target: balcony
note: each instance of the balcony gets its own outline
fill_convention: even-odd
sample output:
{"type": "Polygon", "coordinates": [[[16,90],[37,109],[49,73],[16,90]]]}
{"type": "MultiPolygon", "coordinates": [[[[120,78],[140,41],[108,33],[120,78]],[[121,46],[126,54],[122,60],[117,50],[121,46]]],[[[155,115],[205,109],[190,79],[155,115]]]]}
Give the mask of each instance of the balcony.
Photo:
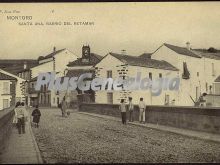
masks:
{"type": "Polygon", "coordinates": [[[36,91],[35,88],[28,88],[28,92],[29,94],[38,93],[40,91],[36,91]]]}

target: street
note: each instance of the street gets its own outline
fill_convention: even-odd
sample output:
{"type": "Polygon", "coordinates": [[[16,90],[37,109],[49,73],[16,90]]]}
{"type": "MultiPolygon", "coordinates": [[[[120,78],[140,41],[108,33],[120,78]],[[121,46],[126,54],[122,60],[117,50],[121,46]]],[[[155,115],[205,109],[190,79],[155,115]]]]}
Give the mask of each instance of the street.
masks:
{"type": "Polygon", "coordinates": [[[123,125],[119,122],[101,118],[80,114],[76,111],[72,113],[66,118],[61,118],[61,111],[58,109],[44,109],[40,108],[42,115],[39,128],[32,128],[43,159],[45,163],[112,163],[110,162],[117,163],[129,162],[133,163],[154,162],[220,162],[220,143],[217,143],[166,132],[150,129],[132,125],[123,125]]]}

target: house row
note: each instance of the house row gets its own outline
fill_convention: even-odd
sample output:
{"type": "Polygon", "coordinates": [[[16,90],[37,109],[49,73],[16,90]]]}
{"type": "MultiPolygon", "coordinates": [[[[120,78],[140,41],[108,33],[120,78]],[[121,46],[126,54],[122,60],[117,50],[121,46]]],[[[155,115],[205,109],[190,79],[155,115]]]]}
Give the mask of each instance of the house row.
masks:
{"type": "Polygon", "coordinates": [[[115,53],[111,52],[106,55],[99,55],[91,51],[90,47],[87,45],[82,46],[82,53],[81,57],[67,49],[56,50],[55,47],[50,54],[38,57],[37,64],[30,66],[24,65],[24,69],[17,73],[18,77],[23,78],[28,82],[26,88],[25,100],[28,105],[53,106],[57,106],[65,95],[70,105],[80,101],[101,103],[118,104],[122,98],[127,101],[128,97],[132,97],[135,104],[139,102],[140,97],[143,97],[146,103],[150,105],[168,105],[173,104],[183,106],[193,106],[199,97],[204,93],[215,98],[220,94],[220,82],[219,78],[220,72],[220,51],[213,49],[192,49],[189,42],[183,47],[181,47],[165,43],[152,53],[145,53],[139,56],[127,55],[125,52],[121,53],[115,53]],[[126,90],[116,91],[112,90],[96,91],[82,91],[78,89],[75,91],[66,91],[62,92],[58,91],[48,91],[48,85],[42,86],[40,91],[35,91],[35,87],[38,74],[42,72],[55,72],[57,77],[62,77],[66,76],[71,77],[79,77],[81,74],[89,72],[93,74],[93,78],[110,78],[115,79],[119,77],[125,80],[129,77],[136,77],[138,72],[142,78],[148,78],[152,80],[160,78],[166,78],[170,79],[175,78],[179,79],[179,90],[161,90],[160,94],[156,96],[153,94],[151,89],[147,90],[126,90]]]}

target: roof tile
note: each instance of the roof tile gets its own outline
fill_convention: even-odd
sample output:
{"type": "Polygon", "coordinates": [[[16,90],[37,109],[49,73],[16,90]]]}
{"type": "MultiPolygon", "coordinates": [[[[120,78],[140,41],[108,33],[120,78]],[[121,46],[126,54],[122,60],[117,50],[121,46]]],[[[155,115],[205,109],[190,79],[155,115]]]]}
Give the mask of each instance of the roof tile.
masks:
{"type": "Polygon", "coordinates": [[[171,70],[177,71],[178,69],[176,68],[172,65],[165,61],[161,61],[153,59],[146,58],[146,59],[139,57],[137,57],[129,55],[125,55],[113,53],[109,53],[113,56],[123,62],[128,64],[129,65],[136,66],[140,66],[144,67],[160,69],[171,70]]]}

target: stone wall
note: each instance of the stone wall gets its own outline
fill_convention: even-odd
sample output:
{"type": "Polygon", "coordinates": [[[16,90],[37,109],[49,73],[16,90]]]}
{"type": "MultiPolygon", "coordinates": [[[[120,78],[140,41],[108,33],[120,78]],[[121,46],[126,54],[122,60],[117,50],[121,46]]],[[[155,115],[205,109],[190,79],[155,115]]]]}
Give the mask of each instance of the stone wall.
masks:
{"type": "MultiPolygon", "coordinates": [[[[220,108],[206,107],[192,107],[172,106],[147,106],[146,109],[146,122],[155,124],[164,125],[175,127],[188,129],[207,132],[220,134],[220,108]]],[[[81,111],[100,114],[113,116],[118,117],[120,117],[120,112],[118,109],[119,105],[105,104],[84,104],[86,103],[79,105],[79,110],[81,111]]],[[[138,121],[139,111],[137,106],[135,106],[134,113],[134,117],[136,121],[138,121]]],[[[127,119],[128,117],[128,112],[127,114],[127,119]]]]}
{"type": "Polygon", "coordinates": [[[11,132],[12,126],[12,122],[14,114],[14,108],[13,107],[0,111],[0,152],[1,152],[4,146],[6,140],[10,134],[11,132]]]}

